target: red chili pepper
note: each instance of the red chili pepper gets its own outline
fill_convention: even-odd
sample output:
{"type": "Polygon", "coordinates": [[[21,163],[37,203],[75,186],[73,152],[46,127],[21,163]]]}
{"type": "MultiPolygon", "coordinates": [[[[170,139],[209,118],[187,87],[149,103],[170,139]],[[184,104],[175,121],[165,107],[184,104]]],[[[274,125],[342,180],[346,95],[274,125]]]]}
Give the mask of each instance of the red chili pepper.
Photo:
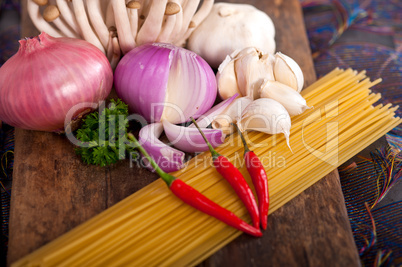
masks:
{"type": "Polygon", "coordinates": [[[260,229],[252,226],[247,223],[241,219],[232,212],[222,207],[205,196],[195,189],[185,183],[179,179],[175,179],[170,186],[170,190],[178,197],[189,205],[209,215],[214,217],[223,222],[231,226],[248,234],[259,237],[263,235],[260,229]]]}
{"type": "Polygon", "coordinates": [[[203,133],[193,118],[191,119],[200,132],[208,146],[210,151],[212,155],[213,161],[214,166],[221,176],[227,180],[235,191],[244,204],[248,211],[251,217],[253,224],[254,228],[259,228],[260,217],[259,216],[258,206],[253,193],[240,171],[225,157],[216,152],[203,133]]]}
{"type": "Polygon", "coordinates": [[[238,128],[239,134],[242,140],[244,148],[244,158],[247,169],[252,179],[257,194],[259,205],[259,210],[261,221],[261,227],[265,230],[267,226],[267,222],[269,207],[269,200],[268,181],[266,172],[259,158],[254,152],[249,150],[248,146],[244,137],[238,128]]]}
{"type": "Polygon", "coordinates": [[[128,138],[133,141],[136,146],[151,164],[154,169],[166,183],[171,191],[180,199],[187,204],[199,210],[204,213],[209,215],[239,230],[251,235],[258,237],[262,236],[261,230],[250,225],[241,219],[232,212],[224,208],[211,200],[198,191],[181,180],[173,176],[162,171],[159,167],[142,146],[138,142],[136,138],[129,132],[128,138]]]}

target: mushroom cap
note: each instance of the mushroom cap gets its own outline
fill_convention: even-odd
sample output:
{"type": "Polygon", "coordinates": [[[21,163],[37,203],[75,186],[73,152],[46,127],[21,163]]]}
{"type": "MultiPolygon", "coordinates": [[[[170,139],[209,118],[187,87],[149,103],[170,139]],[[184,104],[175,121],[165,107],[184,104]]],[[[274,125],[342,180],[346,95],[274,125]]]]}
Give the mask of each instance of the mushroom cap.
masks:
{"type": "Polygon", "coordinates": [[[47,22],[51,22],[58,18],[60,16],[60,12],[57,6],[53,5],[49,5],[44,9],[43,13],[43,17],[47,22]]]}

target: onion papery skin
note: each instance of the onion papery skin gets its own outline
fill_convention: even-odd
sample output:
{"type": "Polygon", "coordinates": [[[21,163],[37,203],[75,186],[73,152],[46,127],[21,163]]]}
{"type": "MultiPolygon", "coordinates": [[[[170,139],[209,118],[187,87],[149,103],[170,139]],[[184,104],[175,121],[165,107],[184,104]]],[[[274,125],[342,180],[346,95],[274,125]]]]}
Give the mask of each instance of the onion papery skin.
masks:
{"type": "MultiPolygon", "coordinates": [[[[139,142],[163,171],[167,172],[171,172],[179,170],[184,167],[184,161],[185,153],[174,148],[164,143],[158,139],[163,131],[163,127],[162,123],[153,123],[142,127],[139,133],[139,142]]],[[[143,157],[146,167],[152,171],[154,170],[148,161],[143,157]]]]}
{"type": "Polygon", "coordinates": [[[175,124],[189,121],[191,116],[197,118],[210,109],[215,101],[217,93],[217,87],[214,73],[211,67],[199,56],[193,52],[171,44],[159,43],[148,43],[137,47],[125,54],[118,64],[115,70],[114,83],[117,95],[129,106],[131,112],[140,114],[149,122],[159,122],[163,119],[175,124]]]}
{"type": "Polygon", "coordinates": [[[108,96],[112,88],[113,82],[113,72],[109,62],[106,57],[98,48],[86,41],[67,37],[55,38],[43,32],[36,37],[19,40],[20,46],[18,52],[9,59],[0,69],[0,120],[12,126],[23,129],[54,132],[63,132],[67,114],[72,114],[73,119],[79,118],[84,113],[89,112],[88,108],[73,109],[77,104],[88,103],[92,104],[90,109],[93,109],[93,103],[97,104],[108,96]]]}

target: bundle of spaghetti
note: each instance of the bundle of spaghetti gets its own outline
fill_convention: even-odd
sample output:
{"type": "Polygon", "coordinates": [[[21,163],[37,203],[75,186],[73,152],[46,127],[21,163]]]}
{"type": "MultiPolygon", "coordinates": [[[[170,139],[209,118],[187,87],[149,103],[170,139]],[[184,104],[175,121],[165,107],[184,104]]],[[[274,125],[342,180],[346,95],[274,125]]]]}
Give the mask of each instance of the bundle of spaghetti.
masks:
{"type": "MultiPolygon", "coordinates": [[[[159,179],[67,233],[14,263],[13,266],[39,265],[44,266],[89,266],[122,265],[149,266],[194,265],[200,262],[240,235],[239,231],[186,205],[174,196],[163,181],[159,179]]],[[[292,117],[292,124],[290,140],[291,152],[283,135],[269,135],[258,132],[246,132],[245,136],[250,147],[259,156],[267,171],[271,201],[270,213],[275,211],[400,123],[401,119],[394,116],[396,108],[389,105],[373,105],[382,96],[371,92],[370,88],[381,80],[371,82],[364,72],[358,73],[352,70],[335,69],[301,92],[311,109],[298,116],[292,117]]],[[[231,187],[213,168],[210,154],[205,152],[191,159],[184,169],[173,174],[183,180],[217,203],[232,211],[247,222],[251,221],[245,208],[231,187]]],[[[238,134],[232,134],[217,150],[220,154],[227,156],[240,170],[251,186],[251,181],[243,162],[243,147],[238,134]]]]}

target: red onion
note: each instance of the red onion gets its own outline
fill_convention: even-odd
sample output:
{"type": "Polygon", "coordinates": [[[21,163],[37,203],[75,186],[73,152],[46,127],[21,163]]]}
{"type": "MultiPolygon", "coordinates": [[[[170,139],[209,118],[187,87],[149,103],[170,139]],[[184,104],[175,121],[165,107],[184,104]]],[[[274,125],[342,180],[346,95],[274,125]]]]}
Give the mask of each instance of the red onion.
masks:
{"type": "Polygon", "coordinates": [[[202,58],[193,52],[170,44],[158,43],[140,45],[133,49],[122,58],[118,64],[115,71],[114,82],[117,94],[129,107],[134,112],[143,116],[150,122],[159,122],[165,119],[173,124],[187,122],[192,115],[196,119],[211,108],[216,98],[217,92],[216,78],[212,69],[202,58]]]}
{"type": "Polygon", "coordinates": [[[67,114],[71,115],[73,109],[72,119],[77,119],[84,113],[88,112],[88,107],[95,108],[93,103],[97,104],[108,96],[111,90],[113,81],[113,71],[105,55],[97,48],[88,42],[82,40],[64,37],[60,38],[54,38],[43,32],[39,36],[25,39],[19,41],[20,45],[19,51],[0,68],[0,120],[12,126],[27,129],[45,131],[63,131],[67,114]],[[83,106],[83,102],[92,104],[82,108],[76,106],[83,106]]]}

